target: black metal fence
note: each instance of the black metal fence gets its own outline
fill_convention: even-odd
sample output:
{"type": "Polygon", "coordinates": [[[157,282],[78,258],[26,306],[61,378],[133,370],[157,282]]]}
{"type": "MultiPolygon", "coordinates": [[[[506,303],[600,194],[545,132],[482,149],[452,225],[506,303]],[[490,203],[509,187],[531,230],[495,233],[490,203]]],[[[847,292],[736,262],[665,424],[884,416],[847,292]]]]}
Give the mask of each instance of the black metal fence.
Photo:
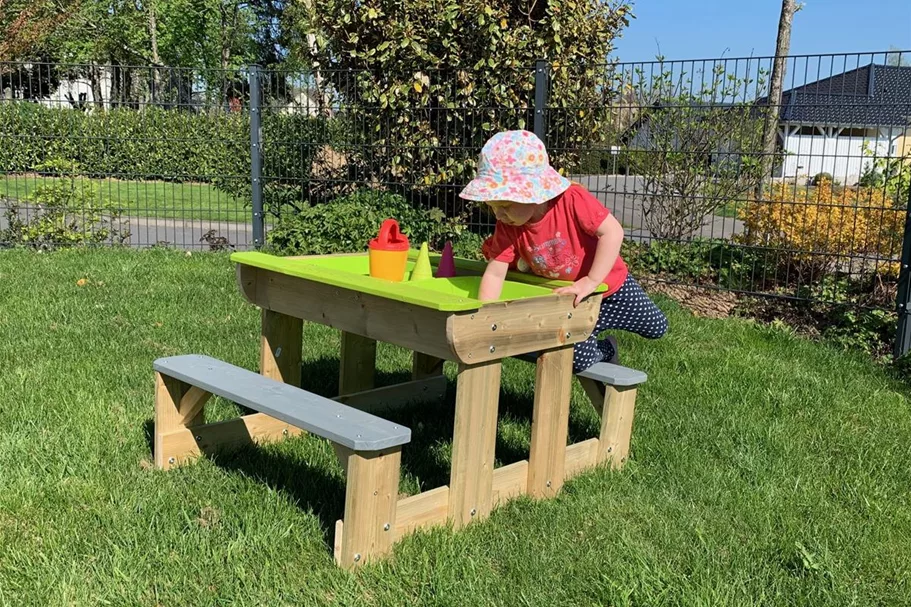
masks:
{"type": "Polygon", "coordinates": [[[546,143],[555,165],[593,192],[626,226],[628,260],[655,280],[799,300],[899,311],[898,353],[911,347],[904,309],[910,298],[907,270],[911,247],[908,213],[911,173],[911,52],[889,52],[786,57],[781,98],[769,98],[774,57],[605,64],[583,72],[540,61],[525,68],[500,69],[494,84],[485,69],[420,70],[404,83],[385,74],[324,69],[304,73],[256,68],[235,71],[113,66],[0,64],[0,241],[48,246],[68,242],[251,248],[264,245],[283,220],[306,209],[369,189],[397,193],[413,207],[436,210],[464,225],[477,243],[492,230],[491,216],[457,198],[458,191],[470,178],[479,149],[488,136],[508,127],[534,130],[546,143]]]}

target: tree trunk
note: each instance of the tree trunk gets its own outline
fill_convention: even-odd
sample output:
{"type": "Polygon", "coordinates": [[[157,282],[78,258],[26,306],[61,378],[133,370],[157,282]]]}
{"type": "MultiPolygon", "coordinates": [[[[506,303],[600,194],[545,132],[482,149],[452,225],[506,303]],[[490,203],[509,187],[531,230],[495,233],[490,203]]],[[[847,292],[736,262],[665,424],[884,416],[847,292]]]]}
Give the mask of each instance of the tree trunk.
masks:
{"type": "Polygon", "coordinates": [[[92,64],[89,70],[90,85],[96,110],[100,111],[104,111],[104,102],[101,84],[101,69],[99,66],[92,64]]]}
{"type": "Polygon", "coordinates": [[[153,65],[152,72],[152,81],[151,102],[154,106],[160,86],[160,78],[159,74],[160,58],[158,49],[157,34],[157,24],[154,0],[149,0],[149,32],[151,44],[152,60],[153,65]]]}
{"type": "MultiPolygon", "coordinates": [[[[220,57],[222,73],[222,87],[220,104],[227,104],[230,81],[227,70],[230,62],[231,54],[231,40],[233,36],[229,34],[228,17],[225,5],[223,2],[220,6],[221,18],[221,57],[220,57]]],[[[237,6],[235,2],[235,16],[237,12],[237,6]]]]}
{"type": "Polygon", "coordinates": [[[762,178],[759,183],[757,194],[757,200],[762,195],[762,185],[765,179],[770,178],[777,146],[780,109],[783,83],[790,43],[791,28],[794,14],[799,10],[795,0],[782,0],[782,7],[780,15],[775,55],[772,68],[769,94],[767,100],[767,104],[763,136],[762,178]]]}

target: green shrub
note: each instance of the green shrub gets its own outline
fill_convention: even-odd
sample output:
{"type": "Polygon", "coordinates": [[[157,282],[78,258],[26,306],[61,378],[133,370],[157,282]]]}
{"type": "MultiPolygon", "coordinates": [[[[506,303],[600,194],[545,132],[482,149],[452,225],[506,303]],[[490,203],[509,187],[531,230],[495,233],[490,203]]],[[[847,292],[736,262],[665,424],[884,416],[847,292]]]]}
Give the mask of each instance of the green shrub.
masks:
{"type": "Polygon", "coordinates": [[[481,252],[481,247],[487,236],[464,230],[453,243],[453,253],[455,257],[472,260],[483,261],[484,258],[481,252]]]}
{"type": "Polygon", "coordinates": [[[700,240],[688,242],[662,241],[656,240],[647,244],[623,241],[622,255],[634,274],[651,274],[698,280],[706,279],[714,276],[714,271],[709,261],[713,243],[700,240]]]}
{"type": "Polygon", "coordinates": [[[121,219],[122,210],[100,194],[93,183],[75,179],[80,169],[74,162],[55,159],[36,166],[43,172],[62,177],[58,180],[50,181],[35,188],[24,201],[30,206],[26,220],[21,218],[21,204],[17,202],[8,205],[4,214],[7,221],[7,228],[0,231],[0,242],[9,245],[43,249],[114,242],[120,244],[130,235],[121,219]]]}
{"type": "Polygon", "coordinates": [[[901,157],[874,157],[872,161],[867,163],[857,185],[864,187],[883,190],[896,208],[905,208],[911,193],[911,155],[901,157]]]}
{"type": "Polygon", "coordinates": [[[620,150],[615,154],[605,149],[594,149],[585,152],[581,152],[578,163],[568,168],[570,173],[584,175],[626,175],[631,174],[631,153],[626,150],[620,150]]]}
{"type": "Polygon", "coordinates": [[[269,245],[277,251],[289,254],[323,254],[366,251],[369,240],[376,236],[384,218],[395,218],[415,249],[426,240],[431,248],[438,249],[448,239],[457,240],[462,231],[461,218],[447,218],[443,212],[437,209],[428,210],[415,208],[402,196],[387,192],[368,190],[362,190],[324,204],[308,206],[293,214],[289,213],[283,214],[276,225],[268,232],[267,239],[269,245]]]}
{"type": "Polygon", "coordinates": [[[300,47],[308,64],[321,66],[325,91],[342,95],[358,142],[365,144],[353,152],[363,158],[367,179],[414,184],[415,189],[462,182],[475,171],[478,151],[489,136],[506,128],[531,128],[534,114],[528,103],[534,99],[534,61],[547,58],[549,65],[550,107],[560,110],[548,113],[546,141],[561,141],[551,156],[557,167],[573,165],[575,152],[597,138],[605,127],[605,112],[580,110],[603,106],[606,92],[614,85],[611,71],[603,65],[623,27],[629,22],[631,6],[616,0],[553,0],[535,5],[501,1],[469,2],[414,0],[391,3],[363,3],[346,0],[326,0],[322,2],[289,3],[284,15],[293,37],[313,41],[300,47]]]}
{"type": "Polygon", "coordinates": [[[811,181],[811,185],[816,186],[820,186],[825,180],[831,184],[835,185],[836,183],[831,174],[826,172],[820,172],[813,177],[811,181]]]}
{"type": "MultiPolygon", "coordinates": [[[[0,104],[0,131],[5,143],[0,148],[0,173],[34,173],[47,160],[60,159],[79,165],[81,173],[89,177],[110,176],[122,179],[153,179],[182,182],[189,181],[211,183],[232,196],[250,199],[250,117],[244,113],[214,114],[170,111],[152,107],[143,110],[115,109],[103,112],[87,113],[61,108],[48,108],[32,103],[0,104]]],[[[313,158],[322,144],[334,135],[334,127],[327,127],[323,120],[300,114],[267,113],[262,117],[264,183],[293,187],[295,199],[303,199],[300,193],[308,183],[313,158]]]]}

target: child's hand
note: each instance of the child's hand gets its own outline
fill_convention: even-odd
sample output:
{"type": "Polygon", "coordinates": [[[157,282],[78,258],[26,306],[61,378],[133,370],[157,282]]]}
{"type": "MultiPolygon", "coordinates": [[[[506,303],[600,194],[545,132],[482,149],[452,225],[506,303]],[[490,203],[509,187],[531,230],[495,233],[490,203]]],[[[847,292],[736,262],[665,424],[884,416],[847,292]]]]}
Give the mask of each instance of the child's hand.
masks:
{"type": "Polygon", "coordinates": [[[553,291],[558,294],[576,294],[573,304],[576,308],[582,300],[596,290],[600,283],[593,280],[587,276],[576,281],[570,286],[557,288],[553,291]]]}

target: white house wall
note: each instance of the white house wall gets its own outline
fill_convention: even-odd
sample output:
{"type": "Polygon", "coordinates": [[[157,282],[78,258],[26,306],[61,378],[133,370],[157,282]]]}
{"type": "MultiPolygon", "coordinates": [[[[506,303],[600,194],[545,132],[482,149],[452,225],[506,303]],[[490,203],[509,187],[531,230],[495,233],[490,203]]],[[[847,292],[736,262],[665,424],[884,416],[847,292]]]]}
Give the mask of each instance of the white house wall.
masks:
{"type": "MultiPolygon", "coordinates": [[[[72,107],[66,95],[71,94],[73,100],[79,102],[79,94],[85,94],[85,102],[90,112],[94,107],[94,94],[89,80],[84,77],[72,80],[61,80],[59,87],[48,96],[40,99],[40,103],[49,107],[64,108],[72,107]]],[[[109,109],[111,100],[112,75],[109,69],[102,69],[99,81],[102,97],[103,106],[109,109]]]]}
{"type": "Polygon", "coordinates": [[[863,153],[864,143],[879,157],[891,155],[894,139],[887,130],[874,137],[848,137],[835,135],[841,130],[836,128],[825,128],[826,135],[816,135],[798,134],[799,128],[790,127],[784,141],[784,149],[786,153],[782,176],[788,178],[806,177],[810,178],[819,173],[830,173],[835,180],[850,186],[857,182],[870,158],[863,153]]]}

